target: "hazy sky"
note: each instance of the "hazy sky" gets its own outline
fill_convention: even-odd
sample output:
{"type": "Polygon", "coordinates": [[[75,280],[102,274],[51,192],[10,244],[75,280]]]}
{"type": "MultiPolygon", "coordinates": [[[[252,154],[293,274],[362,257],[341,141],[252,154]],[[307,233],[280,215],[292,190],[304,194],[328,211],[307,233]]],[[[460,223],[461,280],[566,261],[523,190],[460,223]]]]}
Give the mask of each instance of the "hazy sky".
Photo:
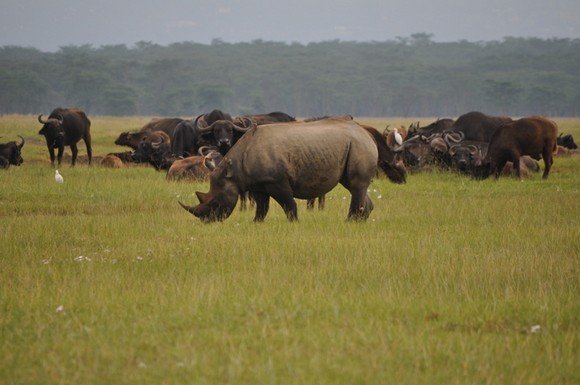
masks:
{"type": "Polygon", "coordinates": [[[377,41],[394,40],[397,36],[406,37],[418,32],[433,33],[435,41],[457,41],[463,39],[474,41],[501,40],[504,36],[550,38],[555,37],[580,38],[580,0],[399,0],[220,0],[216,1],[180,0],[0,0],[0,46],[8,45],[31,46],[44,51],[56,51],[60,46],[90,44],[96,47],[111,44],[126,44],[130,46],[139,41],[148,41],[164,45],[176,42],[190,41],[208,43],[215,37],[231,43],[259,39],[270,41],[297,42],[304,43],[337,39],[351,41],[377,41]]]}

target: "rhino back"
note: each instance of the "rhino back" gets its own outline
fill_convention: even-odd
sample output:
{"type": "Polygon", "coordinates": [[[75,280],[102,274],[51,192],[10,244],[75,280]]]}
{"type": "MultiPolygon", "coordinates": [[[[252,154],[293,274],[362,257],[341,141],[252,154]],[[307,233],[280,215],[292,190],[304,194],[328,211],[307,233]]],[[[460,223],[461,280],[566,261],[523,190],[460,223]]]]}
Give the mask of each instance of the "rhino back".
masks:
{"type": "Polygon", "coordinates": [[[375,173],[377,161],[377,148],[371,137],[357,123],[344,121],[327,120],[308,123],[289,123],[264,126],[251,130],[233,147],[228,156],[238,163],[238,172],[244,184],[253,185],[263,183],[273,183],[288,179],[297,198],[301,198],[324,193],[329,191],[346,176],[369,178],[375,173]]]}

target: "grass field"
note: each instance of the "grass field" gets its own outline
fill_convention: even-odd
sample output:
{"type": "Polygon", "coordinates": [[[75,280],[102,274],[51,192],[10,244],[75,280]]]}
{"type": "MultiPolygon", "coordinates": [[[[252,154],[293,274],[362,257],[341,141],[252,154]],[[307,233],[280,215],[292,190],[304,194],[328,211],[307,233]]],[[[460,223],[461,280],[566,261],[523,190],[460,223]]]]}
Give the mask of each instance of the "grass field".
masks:
{"type": "MultiPolygon", "coordinates": [[[[478,182],[444,171],[410,175],[405,186],[394,185],[382,177],[373,182],[370,194],[376,207],[366,224],[345,222],[350,197],[341,186],[330,192],[325,211],[306,211],[305,202],[299,201],[299,223],[289,223],[275,201],[264,223],[253,224],[253,211],[236,212],[225,222],[205,225],[178,206],[177,199],[193,205],[195,190],[207,191],[208,184],[166,182],[163,174],[145,166],[113,170],[95,166],[60,167],[66,183],[56,184],[35,116],[5,116],[0,118],[2,142],[23,134],[27,141],[23,149],[24,165],[0,172],[0,384],[485,384],[580,384],[579,332],[580,326],[579,273],[580,249],[580,157],[557,158],[547,182],[538,174],[523,182],[509,178],[478,182]]],[[[149,119],[91,117],[95,156],[121,150],[112,143],[121,131],[140,127],[149,119]]],[[[580,119],[556,119],[561,130],[580,138],[580,119]]],[[[387,124],[409,124],[411,119],[368,119],[361,121],[382,129],[387,124]]],[[[87,154],[83,144],[79,145],[80,156],[87,154]]]]}

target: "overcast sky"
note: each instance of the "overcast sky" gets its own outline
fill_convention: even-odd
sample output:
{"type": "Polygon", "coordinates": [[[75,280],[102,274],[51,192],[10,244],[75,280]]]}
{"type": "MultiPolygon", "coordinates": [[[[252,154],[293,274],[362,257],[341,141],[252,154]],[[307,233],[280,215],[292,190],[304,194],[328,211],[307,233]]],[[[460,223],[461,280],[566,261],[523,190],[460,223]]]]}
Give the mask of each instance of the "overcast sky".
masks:
{"type": "Polygon", "coordinates": [[[215,37],[231,43],[256,40],[308,43],[336,39],[348,41],[386,41],[420,32],[432,33],[434,41],[481,41],[500,40],[504,37],[580,38],[580,0],[399,0],[221,0],[216,1],[180,0],[0,0],[0,46],[11,45],[36,47],[43,51],[56,51],[61,46],[90,44],[96,47],[113,44],[125,44],[130,46],[139,41],[147,41],[164,45],[186,41],[210,43],[215,37]]]}

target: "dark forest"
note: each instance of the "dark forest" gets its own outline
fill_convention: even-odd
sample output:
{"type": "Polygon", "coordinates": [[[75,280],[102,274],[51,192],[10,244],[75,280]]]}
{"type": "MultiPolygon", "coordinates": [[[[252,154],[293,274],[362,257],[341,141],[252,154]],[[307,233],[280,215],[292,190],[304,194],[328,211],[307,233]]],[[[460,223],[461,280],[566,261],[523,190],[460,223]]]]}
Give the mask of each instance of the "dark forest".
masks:
{"type": "Polygon", "coordinates": [[[433,42],[430,34],[420,33],[392,41],[363,43],[359,42],[329,41],[304,45],[264,41],[231,44],[216,39],[210,45],[187,42],[163,46],[141,41],[130,48],[124,45],[94,47],[89,45],[61,47],[57,52],[43,52],[34,48],[7,46],[0,48],[0,114],[48,114],[55,106],[80,107],[92,115],[136,115],[191,116],[217,108],[236,114],[283,111],[296,116],[316,116],[334,114],[350,114],[356,116],[457,116],[467,111],[478,110],[491,114],[519,116],[527,115],[576,116],[580,115],[580,39],[505,38],[501,41],[481,42],[462,41],[445,43],[433,42]]]}

